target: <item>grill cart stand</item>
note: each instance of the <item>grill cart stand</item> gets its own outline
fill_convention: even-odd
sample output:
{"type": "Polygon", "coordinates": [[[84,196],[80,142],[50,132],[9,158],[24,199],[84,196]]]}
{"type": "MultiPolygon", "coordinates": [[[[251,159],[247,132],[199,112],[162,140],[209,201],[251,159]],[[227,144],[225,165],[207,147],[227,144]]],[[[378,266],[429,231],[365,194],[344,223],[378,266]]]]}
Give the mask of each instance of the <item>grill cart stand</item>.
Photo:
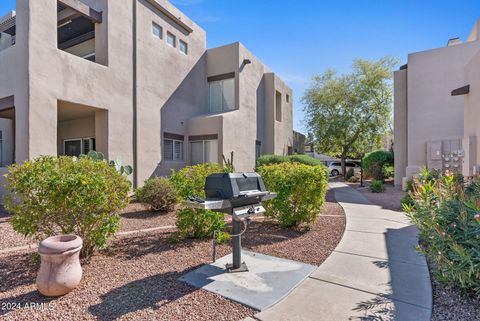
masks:
{"type": "Polygon", "coordinates": [[[244,272],[248,271],[248,266],[241,260],[241,237],[247,228],[247,223],[250,217],[266,212],[260,202],[276,198],[276,193],[266,191],[260,176],[255,173],[239,173],[227,174],[223,173],[210,175],[206,181],[206,192],[207,198],[205,200],[193,197],[189,200],[185,202],[186,206],[194,208],[205,209],[225,213],[232,215],[232,254],[233,262],[226,265],[227,272],[244,272]],[[209,196],[215,196],[210,199],[209,196]]]}

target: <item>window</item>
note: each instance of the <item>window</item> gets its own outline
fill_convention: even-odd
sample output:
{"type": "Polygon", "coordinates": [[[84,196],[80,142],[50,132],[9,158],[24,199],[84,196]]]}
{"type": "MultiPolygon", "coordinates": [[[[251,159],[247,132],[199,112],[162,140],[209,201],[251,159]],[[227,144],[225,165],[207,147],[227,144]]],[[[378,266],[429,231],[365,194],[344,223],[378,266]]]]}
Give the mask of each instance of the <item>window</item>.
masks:
{"type": "Polygon", "coordinates": [[[286,95],[286,103],[289,103],[290,101],[290,97],[287,93],[286,95]]]}
{"type": "Polygon", "coordinates": [[[164,139],[164,158],[165,160],[178,161],[183,161],[184,159],[184,142],[182,141],[173,140],[169,139],[164,139]]]}
{"type": "Polygon", "coordinates": [[[180,51],[186,55],[188,54],[188,44],[185,42],[181,40],[179,42],[179,47],[180,51]]]}
{"type": "Polygon", "coordinates": [[[64,154],[68,156],[79,156],[82,154],[86,155],[89,151],[94,150],[95,150],[95,138],[78,138],[74,139],[70,139],[64,140],[64,154]]]}
{"type": "Polygon", "coordinates": [[[176,39],[175,35],[174,35],[169,32],[167,32],[167,43],[173,47],[176,47],[176,39]]]}
{"type": "Polygon", "coordinates": [[[277,121],[281,122],[282,120],[282,95],[280,92],[276,91],[276,101],[275,116],[277,121]]]}
{"type": "Polygon", "coordinates": [[[154,36],[160,39],[164,38],[163,37],[163,31],[162,27],[155,23],[152,23],[152,32],[154,36]]]}
{"type": "Polygon", "coordinates": [[[191,164],[194,165],[202,163],[214,163],[218,162],[218,145],[217,140],[202,140],[200,141],[192,141],[190,144],[191,160],[191,164]]]}
{"type": "Polygon", "coordinates": [[[256,159],[260,158],[261,154],[261,143],[260,141],[256,141],[255,150],[255,159],[256,159]]]}
{"type": "Polygon", "coordinates": [[[235,82],[234,73],[223,76],[209,77],[209,112],[220,112],[227,111],[235,109],[235,82]]]}
{"type": "Polygon", "coordinates": [[[175,161],[184,161],[184,136],[175,134],[164,133],[164,160],[175,161]]]}

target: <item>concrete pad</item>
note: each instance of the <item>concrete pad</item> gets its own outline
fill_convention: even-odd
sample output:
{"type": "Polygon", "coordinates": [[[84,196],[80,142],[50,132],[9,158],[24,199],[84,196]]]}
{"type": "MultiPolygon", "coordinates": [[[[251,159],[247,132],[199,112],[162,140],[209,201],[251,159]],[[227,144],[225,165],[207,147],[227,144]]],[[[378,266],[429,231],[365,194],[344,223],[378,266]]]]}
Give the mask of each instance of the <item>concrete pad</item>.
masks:
{"type": "Polygon", "coordinates": [[[334,252],[353,253],[359,255],[368,256],[388,260],[387,259],[423,265],[425,261],[424,257],[416,251],[417,238],[409,235],[403,235],[402,231],[392,229],[382,234],[376,233],[362,232],[346,231],[341,241],[334,252]]]}
{"type": "Polygon", "coordinates": [[[250,307],[261,311],[271,306],[286,296],[316,269],[315,266],[247,251],[242,251],[242,259],[247,265],[250,271],[237,273],[225,273],[225,264],[230,263],[232,259],[230,254],[219,259],[214,263],[205,265],[180,277],[180,280],[202,289],[213,292],[250,307]]]}
{"type": "Polygon", "coordinates": [[[358,289],[364,291],[381,294],[389,298],[421,306],[427,308],[431,307],[432,301],[429,272],[427,265],[419,266],[414,264],[376,259],[352,254],[336,253],[331,256],[318,268],[310,276],[310,277],[358,289]]]}
{"type": "Polygon", "coordinates": [[[375,294],[337,285],[309,278],[302,283],[302,286],[296,289],[286,298],[276,305],[255,315],[255,318],[265,321],[304,321],[379,320],[412,321],[429,321],[431,313],[429,309],[383,297],[375,294]]]}

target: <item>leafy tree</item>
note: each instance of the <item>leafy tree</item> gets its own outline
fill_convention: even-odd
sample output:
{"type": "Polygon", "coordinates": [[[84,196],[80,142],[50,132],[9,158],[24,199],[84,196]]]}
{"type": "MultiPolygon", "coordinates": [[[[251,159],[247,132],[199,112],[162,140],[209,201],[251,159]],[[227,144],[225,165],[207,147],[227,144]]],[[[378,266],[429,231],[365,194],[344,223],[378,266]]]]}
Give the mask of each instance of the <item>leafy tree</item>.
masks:
{"type": "Polygon", "coordinates": [[[391,122],[393,89],[392,88],[392,69],[396,64],[396,60],[390,57],[385,57],[377,61],[357,60],[353,61],[353,71],[348,74],[340,75],[330,69],[323,74],[315,76],[310,87],[306,92],[302,100],[305,105],[305,110],[308,130],[314,136],[315,148],[318,152],[341,158],[342,171],[345,176],[345,161],[347,157],[355,158],[369,151],[379,147],[381,141],[388,129],[391,122]]]}

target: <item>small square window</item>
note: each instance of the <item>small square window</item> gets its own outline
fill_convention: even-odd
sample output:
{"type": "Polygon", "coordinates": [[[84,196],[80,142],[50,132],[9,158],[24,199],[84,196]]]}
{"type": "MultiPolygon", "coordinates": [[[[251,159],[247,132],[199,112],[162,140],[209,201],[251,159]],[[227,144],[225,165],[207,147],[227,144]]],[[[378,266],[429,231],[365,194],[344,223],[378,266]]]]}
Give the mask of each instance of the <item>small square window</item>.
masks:
{"type": "Polygon", "coordinates": [[[173,47],[176,47],[176,39],[175,35],[174,35],[169,32],[167,32],[167,43],[173,47]]]}
{"type": "Polygon", "coordinates": [[[152,32],[154,36],[160,39],[162,39],[163,38],[162,33],[163,35],[163,31],[162,27],[155,23],[152,23],[152,32]]]}
{"type": "Polygon", "coordinates": [[[188,54],[188,44],[185,42],[181,40],[179,40],[179,47],[180,51],[186,55],[188,54]]]}

